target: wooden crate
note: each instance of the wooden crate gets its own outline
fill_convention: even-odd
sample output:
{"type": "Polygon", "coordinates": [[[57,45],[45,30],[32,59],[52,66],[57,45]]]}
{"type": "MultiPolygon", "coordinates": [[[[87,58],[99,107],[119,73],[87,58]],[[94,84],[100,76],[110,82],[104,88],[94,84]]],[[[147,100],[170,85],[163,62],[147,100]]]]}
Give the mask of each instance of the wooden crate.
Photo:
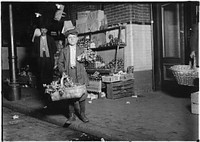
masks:
{"type": "Polygon", "coordinates": [[[102,90],[102,81],[100,80],[89,80],[89,85],[87,87],[87,91],[89,92],[93,92],[100,93],[102,90]]]}
{"type": "Polygon", "coordinates": [[[121,81],[108,83],[109,82],[105,83],[106,85],[106,94],[108,99],[115,99],[119,98],[128,97],[134,95],[134,79],[130,79],[130,80],[121,81]]]}
{"type": "Polygon", "coordinates": [[[120,76],[102,76],[102,82],[115,82],[120,81],[120,76]]]}
{"type": "Polygon", "coordinates": [[[199,92],[195,92],[191,94],[191,112],[194,114],[199,114],[199,92]]]}

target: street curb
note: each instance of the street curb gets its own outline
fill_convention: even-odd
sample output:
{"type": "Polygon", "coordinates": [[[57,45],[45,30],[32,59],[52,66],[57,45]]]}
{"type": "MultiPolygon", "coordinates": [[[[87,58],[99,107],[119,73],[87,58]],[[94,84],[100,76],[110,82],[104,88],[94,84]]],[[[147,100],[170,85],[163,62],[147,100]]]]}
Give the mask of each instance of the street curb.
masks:
{"type": "MultiPolygon", "coordinates": [[[[75,130],[81,131],[104,139],[104,140],[115,141],[125,141],[128,139],[133,138],[132,135],[128,134],[124,132],[108,129],[109,128],[99,126],[91,122],[87,123],[84,123],[79,120],[77,120],[77,121],[68,126],[68,128],[75,130]]],[[[10,102],[3,102],[3,107],[6,107],[19,112],[26,114],[26,115],[34,117],[44,121],[58,125],[62,127],[64,126],[66,120],[60,121],[54,118],[52,118],[44,114],[38,112],[34,112],[34,109],[30,107],[24,106],[23,106],[20,104],[18,104],[10,102]]]]}

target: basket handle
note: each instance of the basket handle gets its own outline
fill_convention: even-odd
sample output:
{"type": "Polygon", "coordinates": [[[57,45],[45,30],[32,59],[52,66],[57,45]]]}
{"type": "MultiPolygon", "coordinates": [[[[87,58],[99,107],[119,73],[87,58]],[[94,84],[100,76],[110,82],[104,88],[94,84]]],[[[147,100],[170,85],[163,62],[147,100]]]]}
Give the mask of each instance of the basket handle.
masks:
{"type": "Polygon", "coordinates": [[[60,82],[61,88],[65,87],[64,86],[64,79],[67,78],[67,74],[66,76],[65,72],[63,72],[62,75],[60,82]]]}

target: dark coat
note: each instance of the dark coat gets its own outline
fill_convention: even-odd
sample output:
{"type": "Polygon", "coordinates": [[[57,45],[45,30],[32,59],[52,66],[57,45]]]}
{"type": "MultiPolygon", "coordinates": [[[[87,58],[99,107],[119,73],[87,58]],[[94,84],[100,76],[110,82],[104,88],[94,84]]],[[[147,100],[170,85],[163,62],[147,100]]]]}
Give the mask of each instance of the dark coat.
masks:
{"type": "MultiPolygon", "coordinates": [[[[67,46],[61,50],[60,55],[58,61],[58,66],[59,70],[61,73],[65,72],[66,74],[70,76],[70,72],[71,68],[70,63],[70,51],[69,46],[67,46]]],[[[76,61],[77,77],[78,83],[84,84],[88,85],[88,77],[83,63],[78,63],[80,62],[76,61]]],[[[84,49],[79,47],[78,45],[76,48],[76,57],[80,55],[84,50],[84,49]]]]}
{"type": "Polygon", "coordinates": [[[42,84],[48,84],[53,80],[53,76],[54,70],[53,71],[54,63],[54,55],[56,51],[56,45],[54,39],[50,36],[47,35],[47,41],[49,52],[50,58],[41,58],[40,55],[40,37],[36,37],[34,41],[35,49],[35,59],[37,63],[37,68],[36,72],[38,79],[37,77],[38,82],[38,86],[42,87],[42,84]]]}
{"type": "MultiPolygon", "coordinates": [[[[47,42],[49,51],[49,53],[51,60],[52,65],[54,65],[54,53],[55,55],[57,48],[56,50],[56,45],[54,40],[51,36],[47,35],[46,34],[47,38],[47,42]]],[[[35,57],[38,58],[40,57],[40,38],[41,36],[37,37],[35,37],[34,43],[35,53],[35,57]]]]}

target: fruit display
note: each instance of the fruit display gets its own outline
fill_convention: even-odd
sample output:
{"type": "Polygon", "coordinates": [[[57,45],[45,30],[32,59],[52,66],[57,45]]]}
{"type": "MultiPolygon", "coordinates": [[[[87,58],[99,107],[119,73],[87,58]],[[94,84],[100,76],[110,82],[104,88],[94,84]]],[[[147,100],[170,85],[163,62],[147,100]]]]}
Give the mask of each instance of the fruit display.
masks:
{"type": "Polygon", "coordinates": [[[96,57],[96,61],[98,61],[102,63],[105,63],[103,59],[100,55],[97,55],[96,57]]]}
{"type": "Polygon", "coordinates": [[[89,76],[89,79],[92,80],[101,80],[101,75],[97,70],[95,73],[89,76]]]}
{"type": "Polygon", "coordinates": [[[80,38],[78,42],[78,45],[86,49],[77,59],[80,62],[86,63],[85,64],[88,69],[96,69],[103,70],[102,72],[106,70],[108,70],[112,72],[120,71],[120,70],[124,71],[124,63],[123,59],[114,59],[108,63],[106,65],[102,57],[96,54],[98,52],[91,52],[94,51],[98,51],[98,47],[100,51],[106,49],[113,49],[118,48],[116,49],[117,51],[120,47],[124,47],[126,44],[124,38],[123,39],[124,35],[125,34],[120,31],[123,29],[118,27],[123,25],[117,25],[116,27],[112,27],[113,29],[108,30],[111,32],[104,31],[102,31],[102,33],[104,32],[104,37],[105,41],[97,42],[95,41],[100,41],[100,39],[97,40],[97,39],[99,32],[97,33],[98,34],[94,33],[95,36],[94,36],[87,34],[86,33],[87,36],[80,38]],[[117,28],[118,30],[118,31],[116,30],[117,28]],[[120,37],[119,35],[120,33],[120,37]]]}
{"type": "Polygon", "coordinates": [[[118,46],[116,45],[120,44],[122,45],[126,43],[122,42],[122,40],[117,38],[116,36],[115,39],[111,33],[109,36],[109,40],[111,40],[107,43],[99,46],[99,48],[103,48],[111,46],[118,46]]]}
{"type": "Polygon", "coordinates": [[[90,39],[86,38],[82,38],[78,40],[77,45],[82,48],[89,48],[91,43],[90,39]]]}
{"type": "Polygon", "coordinates": [[[123,59],[117,59],[116,62],[114,58],[113,60],[104,66],[100,68],[107,69],[115,69],[116,63],[117,61],[117,70],[119,71],[120,70],[124,70],[124,63],[123,59]]]}
{"type": "Polygon", "coordinates": [[[84,63],[91,63],[95,61],[96,59],[97,53],[93,51],[90,49],[85,49],[83,53],[77,57],[77,61],[84,63]]]}
{"type": "Polygon", "coordinates": [[[113,35],[109,35],[109,37],[110,41],[107,43],[100,45],[97,47],[96,47],[95,43],[88,38],[86,37],[82,38],[78,40],[77,45],[81,47],[82,48],[93,48],[91,49],[96,48],[105,48],[111,46],[117,46],[118,44],[123,45],[125,45],[124,41],[123,43],[122,40],[117,38],[118,37],[113,38],[113,35]]]}

